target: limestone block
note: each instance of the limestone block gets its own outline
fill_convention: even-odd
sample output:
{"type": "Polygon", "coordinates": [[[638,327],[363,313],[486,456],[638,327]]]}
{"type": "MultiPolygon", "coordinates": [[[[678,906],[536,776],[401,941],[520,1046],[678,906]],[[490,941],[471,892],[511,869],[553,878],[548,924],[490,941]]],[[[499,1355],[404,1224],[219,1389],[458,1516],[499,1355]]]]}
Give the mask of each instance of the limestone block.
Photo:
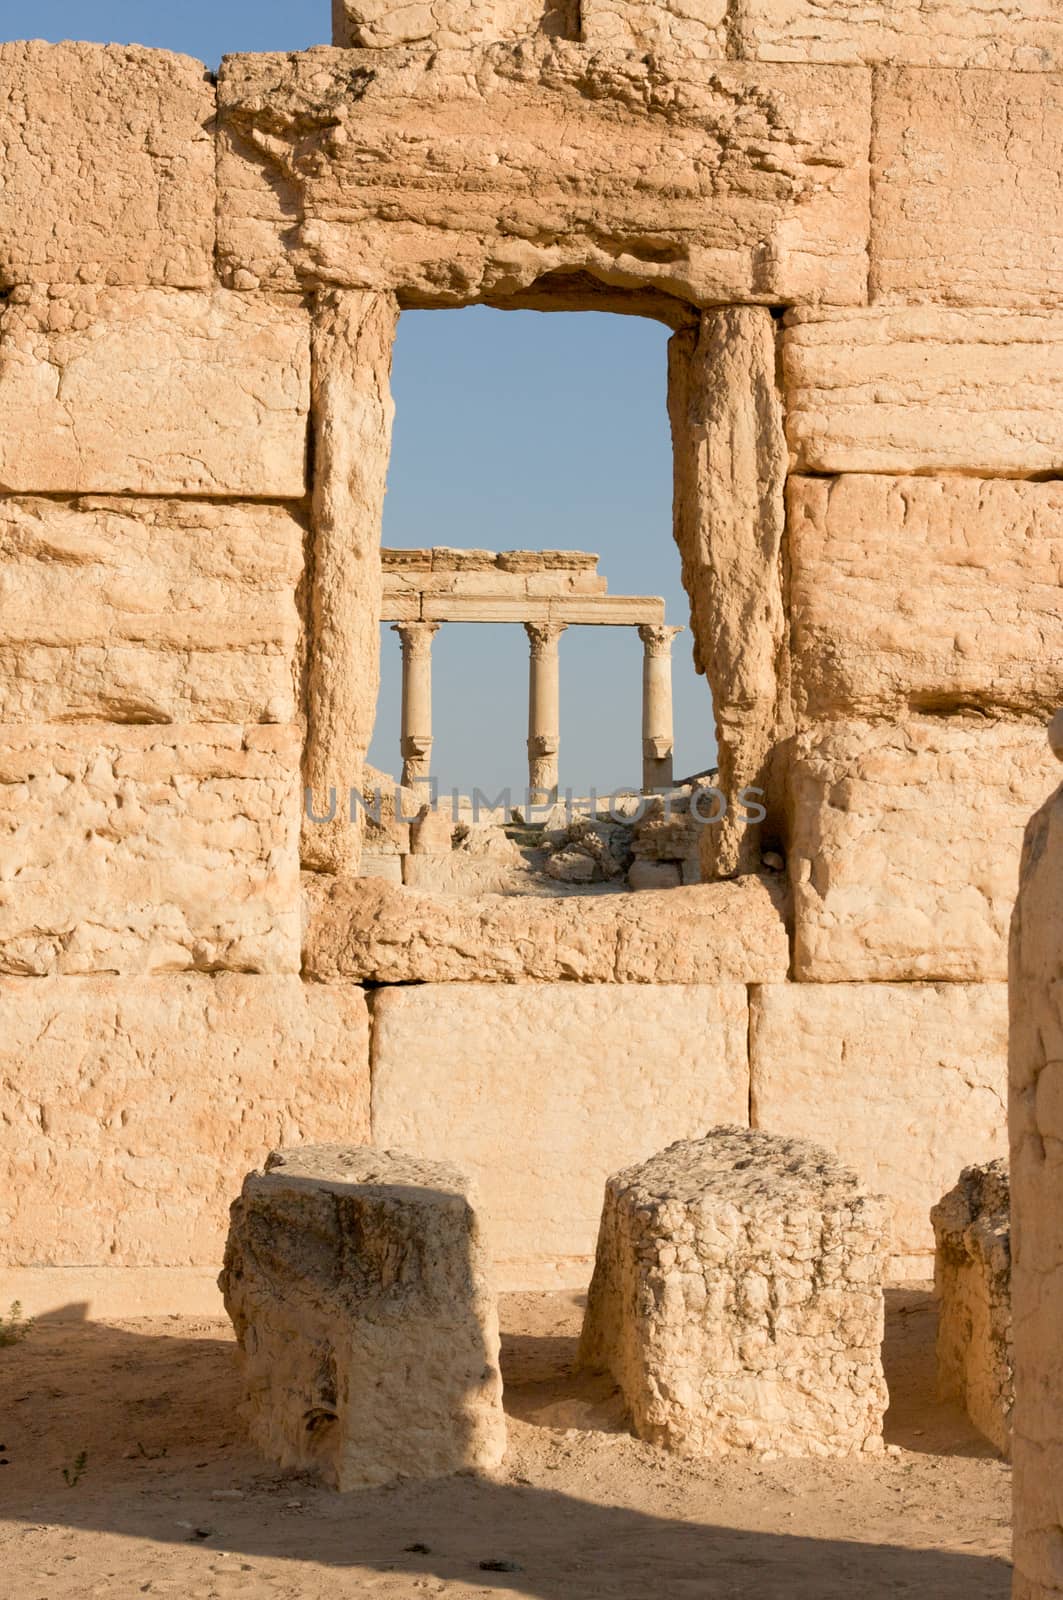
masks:
{"type": "Polygon", "coordinates": [[[342,1491],[406,1479],[496,1469],[506,1451],[497,1309],[474,1196],[462,1174],[447,1164],[364,1147],[315,1146],[272,1152],[261,1171],[250,1172],[234,1205],[220,1286],[241,1347],[245,1418],[258,1449],[284,1468],[317,1468],[326,1483],[342,1491]]]}
{"type": "Polygon", "coordinates": [[[613,1373],[640,1437],[683,1456],[715,1457],[741,1451],[769,1451],[788,1456],[842,1457],[883,1451],[882,1421],[888,1399],[881,1358],[884,1317],[882,1282],[889,1232],[887,1203],[864,1192],[850,1170],[816,1145],[735,1127],[718,1127],[699,1140],[681,1142],[608,1179],[580,1349],[580,1364],[613,1373]]]}
{"type": "Polygon", "coordinates": [[[372,48],[421,43],[443,48],[465,48],[493,41],[522,39],[540,33],[575,38],[577,0],[492,0],[486,5],[483,0],[333,0],[333,43],[338,46],[372,48]]]}
{"type": "Polygon", "coordinates": [[[892,1212],[892,1278],[930,1276],[934,1243],[928,1212],[961,1168],[969,1164],[992,1160],[1006,1151],[1006,994],[1003,984],[814,984],[765,985],[751,993],[752,1125],[775,1133],[821,1141],[852,1166],[863,1183],[889,1199],[892,1212]]]}
{"type": "Polygon", "coordinates": [[[664,890],[680,886],[682,879],[681,868],[673,861],[636,860],[628,871],[628,882],[633,890],[641,891],[664,890]]]}
{"type": "Polygon", "coordinates": [[[204,65],[186,56],[144,47],[32,41],[0,44],[0,148],[4,153],[3,183],[0,187],[0,287],[26,282],[97,283],[205,288],[212,281],[215,213],[214,87],[204,65]]]}
{"type": "Polygon", "coordinates": [[[0,317],[0,489],[10,492],[185,494],[301,498],[305,491],[306,432],[309,401],[309,325],[302,306],[232,293],[58,287],[14,290],[0,317]]]}
{"type": "Polygon", "coordinates": [[[1063,69],[1063,22],[1055,0],[1004,0],[1003,4],[966,0],[828,0],[732,0],[740,51],[744,57],[770,61],[858,62],[1023,70],[1027,72],[1048,72],[1063,69]]]}
{"type": "Polygon", "coordinates": [[[698,1135],[715,1122],[747,1120],[748,1092],[746,991],[742,985],[634,986],[519,983],[422,985],[376,990],[373,999],[373,1142],[452,1160],[475,1179],[482,1198],[485,1229],[502,1288],[584,1286],[589,1279],[603,1183],[610,1172],[676,1138],[698,1135]]]}
{"type": "Polygon", "coordinates": [[[959,1181],[930,1212],[936,1240],[935,1284],[939,1307],[936,1355],[939,1390],[942,1394],[959,1400],[976,1426],[1006,1456],[1010,1454],[1010,1424],[1013,1398],[1009,1169],[1005,1158],[983,1166],[966,1168],[959,1181]]]}
{"type": "Polygon", "coordinates": [[[667,318],[676,316],[675,300],[862,303],[866,295],[870,76],[842,69],[756,66],[588,48],[573,43],[542,40],[458,50],[323,51],[226,57],[218,80],[222,125],[219,160],[221,266],[235,283],[252,278],[286,286],[323,282],[398,293],[406,305],[441,305],[514,297],[553,274],[536,292],[571,306],[605,290],[643,290],[667,318]]]}
{"type": "Polygon", "coordinates": [[[127,975],[180,971],[298,972],[299,968],[298,824],[299,820],[299,740],[295,727],[205,725],[147,726],[25,724],[0,728],[0,972],[26,975],[116,973],[127,975]]]}
{"type": "Polygon", "coordinates": [[[982,719],[931,718],[897,724],[825,723],[798,739],[791,770],[793,814],[789,870],[794,899],[794,974],[806,981],[951,979],[972,980],[1002,979],[1006,974],[1007,927],[1014,899],[1024,819],[1055,778],[1040,726],[982,719]]]}
{"type": "Polygon", "coordinates": [[[697,332],[678,332],[669,346],[669,409],[674,455],[674,531],[691,608],[695,667],[706,674],[712,691],[720,765],[719,784],[732,803],[718,826],[702,830],[700,847],[703,875],[707,880],[756,870],[761,854],[762,828],[748,825],[737,798],[748,785],[759,788],[767,799],[769,833],[777,833],[781,820],[781,785],[773,781],[770,753],[790,731],[786,616],[783,599],[782,543],[785,530],[784,491],[787,455],[779,388],[776,326],[769,312],[756,307],[733,307],[704,313],[697,332]]]}
{"type": "Polygon", "coordinates": [[[792,477],[787,485],[794,694],[800,710],[813,717],[902,715],[907,711],[999,710],[1044,716],[1063,700],[1063,623],[1059,597],[1063,578],[1063,485],[1000,479],[847,474],[833,479],[792,477]]]}
{"type": "Polygon", "coordinates": [[[584,42],[595,47],[613,47],[636,51],[662,51],[684,56],[694,60],[721,61],[728,55],[728,0],[581,0],[580,15],[584,42]]]}
{"type": "Polygon", "coordinates": [[[368,1013],[363,992],[354,986],[307,985],[298,979],[222,974],[140,978],[0,978],[0,1121],[5,1129],[0,1187],[0,1260],[5,1267],[117,1268],[216,1266],[224,1246],[230,1196],[263,1149],[279,1143],[369,1137],[368,1013]]]}
{"type": "Polygon", "coordinates": [[[294,511],[279,506],[175,501],[87,499],[0,499],[0,722],[49,721],[96,717],[121,722],[217,721],[290,722],[296,717],[295,672],[300,625],[294,594],[302,572],[304,527],[294,511]]]}
{"type": "Polygon", "coordinates": [[[561,899],[491,897],[435,900],[383,886],[340,883],[307,874],[304,881],[305,971],[316,978],[395,984],[473,981],[510,983],[571,981],[594,984],[708,984],[782,981],[789,973],[790,957],[784,885],[776,875],[671,890],[561,899]]]}
{"type": "Polygon", "coordinates": [[[952,309],[918,306],[905,309],[874,307],[855,311],[789,312],[782,346],[791,464],[796,470],[828,473],[961,471],[1016,476],[1063,471],[1063,313],[952,309]]]}
{"type": "MultiPolygon", "coordinates": [[[[1063,901],[1063,789],[1058,789],[1030,821],[1024,841],[1019,894],[1012,926],[1010,974],[1010,1156],[1013,1337],[1015,1400],[1013,1416],[1014,1502],[1014,1551],[1017,1591],[1032,1600],[1056,1600],[1063,1592],[1063,1344],[1063,1217],[1059,1201],[1063,1187],[1063,938],[1059,912],[1063,901]]],[[[1050,733],[1057,756],[1063,748],[1058,716],[1050,733]]]]}
{"type": "Polygon", "coordinates": [[[1063,302],[1063,257],[1058,249],[1059,172],[1063,162],[1063,76],[1020,72],[899,70],[880,71],[875,78],[870,288],[872,301],[886,303],[926,301],[985,306],[1060,306],[1063,302]]]}

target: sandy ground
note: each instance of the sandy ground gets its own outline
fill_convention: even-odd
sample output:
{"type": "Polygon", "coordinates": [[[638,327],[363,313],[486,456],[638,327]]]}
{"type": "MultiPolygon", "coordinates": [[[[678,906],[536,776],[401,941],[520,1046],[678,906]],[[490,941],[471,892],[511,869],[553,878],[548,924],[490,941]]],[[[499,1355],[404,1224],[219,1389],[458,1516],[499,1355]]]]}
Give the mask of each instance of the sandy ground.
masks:
{"type": "Polygon", "coordinates": [[[230,1331],[224,1322],[166,1318],[109,1325],[41,1319],[23,1342],[0,1350],[0,1593],[21,1600],[145,1596],[203,1600],[232,1596],[326,1600],[354,1597],[519,1596],[545,1600],[730,1600],[822,1600],[910,1595],[929,1600],[1006,1600],[1009,1586],[1009,1471],[956,1410],[933,1399],[933,1303],[927,1291],[915,1288],[890,1292],[887,1361],[892,1400],[886,1435],[900,1453],[858,1464],[740,1460],[685,1465],[631,1438],[610,1383],[568,1375],[581,1313],[576,1295],[509,1295],[503,1301],[504,1356],[511,1449],[497,1481],[462,1478],[338,1496],[301,1475],[273,1472],[245,1444],[235,1412],[237,1388],[230,1331]]]}

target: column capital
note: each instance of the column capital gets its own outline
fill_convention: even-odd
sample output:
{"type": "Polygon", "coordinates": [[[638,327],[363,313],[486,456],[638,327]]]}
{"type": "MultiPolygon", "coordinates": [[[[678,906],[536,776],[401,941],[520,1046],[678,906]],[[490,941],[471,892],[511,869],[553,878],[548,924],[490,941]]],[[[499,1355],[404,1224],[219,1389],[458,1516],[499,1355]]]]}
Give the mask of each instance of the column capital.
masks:
{"type": "Polygon", "coordinates": [[[566,630],[567,624],[554,622],[525,622],[523,625],[529,639],[532,659],[537,659],[555,647],[562,633],[566,630]]]}
{"type": "Polygon", "coordinates": [[[644,645],[647,654],[651,657],[666,657],[670,655],[674,639],[678,633],[684,631],[682,626],[675,626],[659,624],[643,624],[638,626],[638,634],[644,645]]]}
{"type": "Polygon", "coordinates": [[[433,637],[439,630],[441,623],[430,621],[411,620],[392,624],[390,629],[399,635],[402,651],[413,656],[426,656],[430,651],[433,637]]]}

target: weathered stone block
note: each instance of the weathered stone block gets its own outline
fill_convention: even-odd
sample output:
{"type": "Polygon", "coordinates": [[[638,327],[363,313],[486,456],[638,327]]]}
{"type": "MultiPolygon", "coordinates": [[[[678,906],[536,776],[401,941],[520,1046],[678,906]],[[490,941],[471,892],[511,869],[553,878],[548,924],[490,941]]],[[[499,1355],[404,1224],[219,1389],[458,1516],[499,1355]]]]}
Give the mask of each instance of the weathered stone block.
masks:
{"type": "Polygon", "coordinates": [[[870,296],[876,302],[932,301],[975,306],[1058,306],[1063,303],[1063,262],[1056,244],[1059,206],[1058,175],[1063,162],[1063,75],[909,70],[884,70],[875,77],[870,296]]]}
{"type": "Polygon", "coordinates": [[[740,1128],[720,1127],[698,1140],[674,1144],[644,1163],[613,1175],[608,1181],[580,1351],[580,1364],[611,1371],[627,1401],[638,1436],[685,1456],[712,1457],[739,1451],[770,1451],[789,1456],[843,1456],[883,1450],[882,1421],[888,1398],[880,1359],[884,1320],[882,1283],[889,1231],[887,1203],[866,1193],[848,1168],[815,1145],[740,1128]]]}
{"type": "Polygon", "coordinates": [[[784,887],[776,877],[742,879],[675,890],[562,899],[473,897],[435,899],[359,881],[338,882],[308,874],[304,881],[305,924],[304,961],[306,972],[321,979],[344,978],[379,984],[440,983],[464,981],[513,983],[573,981],[592,984],[708,984],[782,981],[789,974],[790,958],[784,887]]]}
{"type": "Polygon", "coordinates": [[[214,88],[204,64],[183,55],[131,45],[51,44],[35,41],[0,44],[0,148],[4,153],[3,183],[0,187],[0,287],[27,282],[87,283],[205,287],[212,279],[215,211],[214,88]]]}
{"type": "Polygon", "coordinates": [[[309,383],[309,320],[302,306],[229,293],[56,287],[52,290],[17,288],[0,315],[0,489],[10,492],[185,494],[296,498],[304,496],[309,383]]]}
{"type": "Polygon", "coordinates": [[[333,0],[333,44],[345,47],[374,48],[420,43],[442,48],[465,48],[494,41],[522,39],[540,33],[575,38],[577,30],[577,0],[492,0],[488,5],[482,0],[333,0]]]}
{"type": "Polygon", "coordinates": [[[984,1166],[966,1168],[957,1183],[930,1212],[936,1240],[935,1280],[939,1309],[936,1357],[940,1393],[959,1400],[975,1425],[1006,1456],[1010,1454],[1012,1405],[1014,1397],[1012,1354],[1010,1206],[1007,1160],[1000,1159],[984,1166]]]}
{"type": "Polygon", "coordinates": [[[0,1260],[6,1268],[174,1268],[217,1264],[224,1244],[229,1201],[242,1176],[271,1144],[369,1137],[368,1014],[363,992],[355,986],[304,985],[297,977],[271,978],[224,974],[147,978],[0,978],[0,1122],[5,1128],[0,1196],[0,1260]]]}
{"type": "Polygon", "coordinates": [[[473,1176],[483,1199],[484,1225],[503,1288],[584,1286],[590,1275],[603,1184],[608,1173],[675,1138],[698,1135],[715,1122],[746,1120],[748,1107],[747,1006],[744,986],[630,986],[570,984],[423,984],[376,991],[373,1001],[373,1142],[452,1160],[473,1176]]]}
{"type": "Polygon", "coordinates": [[[893,1227],[891,1278],[928,1277],[932,1270],[933,1238],[929,1210],[964,1165],[994,1159],[1006,1150],[1006,994],[1003,984],[812,984],[767,985],[751,991],[751,1098],[753,1126],[776,1133],[821,1141],[852,1166],[863,1183],[890,1200],[893,1227]]]}
{"type": "Polygon", "coordinates": [[[999,479],[848,474],[834,479],[791,477],[787,488],[794,691],[799,710],[814,717],[903,715],[907,711],[1002,710],[1036,715],[1049,713],[1063,698],[1063,624],[1059,600],[1063,574],[1063,485],[999,479]]]}
{"type": "Polygon", "coordinates": [[[299,971],[298,827],[299,823],[299,739],[294,727],[46,725],[24,724],[0,729],[0,972],[28,975],[237,970],[272,973],[299,971]]]}
{"type": "Polygon", "coordinates": [[[588,45],[638,51],[661,51],[695,60],[720,61],[728,56],[728,0],[581,0],[580,15],[583,41],[588,45]]]}
{"type": "Polygon", "coordinates": [[[793,812],[789,869],[794,898],[794,974],[806,981],[951,979],[970,980],[1000,979],[1006,975],[1007,930],[1015,893],[1023,821],[1055,777],[1038,724],[987,721],[971,717],[879,724],[848,722],[822,724],[798,739],[790,773],[793,812]]]}
{"type": "Polygon", "coordinates": [[[1004,5],[973,3],[969,0],[828,0],[732,0],[734,23],[741,55],[762,60],[789,61],[895,63],[1049,72],[1063,68],[1063,23],[1054,0],[1005,0],[1004,5]]]}
{"type": "Polygon", "coordinates": [[[464,50],[327,51],[227,57],[220,73],[220,246],[224,271],[284,285],[323,282],[399,293],[405,304],[442,305],[517,296],[550,274],[555,280],[536,291],[575,302],[609,288],[651,291],[673,315],[676,300],[859,303],[866,297],[870,76],[845,70],[718,64],[541,41],[464,50]]]}
{"type": "Polygon", "coordinates": [[[873,307],[857,311],[789,312],[782,346],[792,467],[800,471],[892,473],[950,471],[1016,476],[1063,471],[1063,313],[949,309],[920,306],[904,309],[873,307]]]}
{"type": "MultiPolygon", "coordinates": [[[[1013,1339],[1015,1398],[1013,1417],[1014,1497],[1014,1555],[1017,1592],[1027,1600],[1056,1600],[1063,1592],[1063,1343],[1063,1217],[1059,1203],[1063,1185],[1063,937],[1059,918],[1063,899],[1063,789],[1058,789],[1029,822],[1024,844],[1019,894],[1012,926],[1010,977],[1010,1154],[1013,1339]]],[[[1063,718],[1058,713],[1049,730],[1054,750],[1063,760],[1063,718]]]]}
{"type": "Polygon", "coordinates": [[[342,1491],[407,1478],[435,1478],[459,1471],[491,1471],[506,1451],[497,1311],[474,1198],[464,1177],[450,1165],[362,1147],[314,1146],[273,1152],[262,1170],[248,1174],[233,1212],[220,1285],[240,1344],[245,1390],[244,1411],[254,1442],[283,1468],[318,1468],[327,1483],[342,1491]]]}
{"type": "Polygon", "coordinates": [[[296,715],[296,649],[301,627],[294,594],[303,569],[304,525],[290,509],[275,506],[138,499],[84,499],[0,499],[0,722],[65,720],[96,717],[121,722],[292,722],[296,715]]]}

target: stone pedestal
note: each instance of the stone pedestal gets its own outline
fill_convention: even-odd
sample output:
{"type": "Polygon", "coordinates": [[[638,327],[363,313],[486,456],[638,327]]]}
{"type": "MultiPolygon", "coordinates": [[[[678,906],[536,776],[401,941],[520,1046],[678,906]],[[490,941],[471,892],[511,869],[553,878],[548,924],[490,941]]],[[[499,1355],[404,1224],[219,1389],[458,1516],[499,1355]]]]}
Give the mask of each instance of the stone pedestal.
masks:
{"type": "Polygon", "coordinates": [[[673,781],[673,755],[674,743],[671,652],[674,638],[683,629],[674,626],[642,625],[637,630],[644,647],[642,725],[642,788],[647,791],[670,787],[673,781]]]}
{"type": "Polygon", "coordinates": [[[1013,1391],[1011,1295],[1010,1208],[1008,1162],[1000,1159],[985,1165],[965,1168],[957,1185],[930,1211],[936,1239],[935,1282],[940,1304],[936,1353],[939,1392],[962,1403],[973,1423],[1005,1456],[1010,1455],[1013,1391]]]}
{"type": "Polygon", "coordinates": [[[737,1451],[774,1452],[790,1456],[841,1456],[882,1451],[882,1420],[888,1398],[881,1365],[883,1322],[882,1280],[888,1240],[886,1202],[866,1195],[851,1172],[817,1146],[737,1127],[719,1127],[702,1140],[682,1142],[609,1179],[580,1349],[581,1365],[611,1372],[624,1394],[640,1437],[687,1457],[713,1457],[737,1451]]]}
{"type": "Polygon", "coordinates": [[[505,1450],[497,1313],[478,1221],[466,1180],[450,1166],[365,1147],[321,1146],[272,1153],[263,1170],[250,1173],[234,1205],[220,1286],[240,1344],[244,1382],[244,1412],[253,1439],[264,1454],[284,1468],[317,1468],[327,1483],[343,1491],[405,1478],[430,1478],[465,1470],[487,1471],[499,1465],[505,1450]]]}
{"type": "Polygon", "coordinates": [[[432,718],[431,646],[440,624],[433,622],[416,621],[395,624],[392,630],[399,635],[402,651],[401,751],[403,760],[401,784],[419,793],[424,791],[430,775],[431,753],[433,745],[432,718]]]}
{"type": "Polygon", "coordinates": [[[545,623],[524,623],[530,646],[529,711],[528,741],[530,801],[534,805],[546,805],[556,800],[558,792],[558,760],[560,741],[559,639],[565,628],[565,624],[545,623]]]}

